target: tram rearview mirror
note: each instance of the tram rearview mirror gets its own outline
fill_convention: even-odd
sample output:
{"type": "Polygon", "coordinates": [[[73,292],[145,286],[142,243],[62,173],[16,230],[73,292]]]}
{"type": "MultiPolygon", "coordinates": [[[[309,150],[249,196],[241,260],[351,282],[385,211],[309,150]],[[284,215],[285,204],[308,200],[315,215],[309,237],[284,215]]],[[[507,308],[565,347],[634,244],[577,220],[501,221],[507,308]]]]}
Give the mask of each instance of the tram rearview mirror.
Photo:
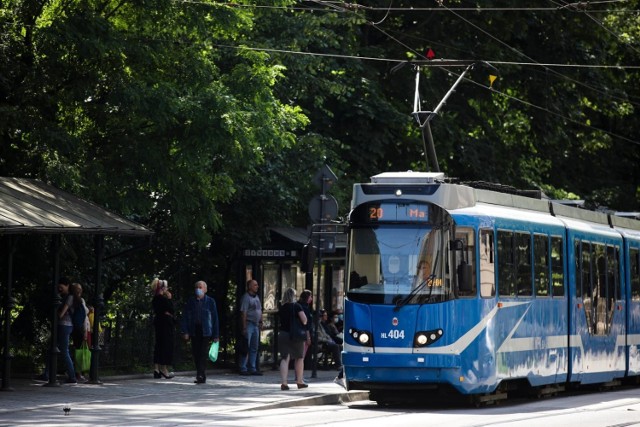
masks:
{"type": "Polygon", "coordinates": [[[464,242],[460,239],[457,239],[450,241],[450,250],[453,251],[460,251],[464,250],[464,242]]]}

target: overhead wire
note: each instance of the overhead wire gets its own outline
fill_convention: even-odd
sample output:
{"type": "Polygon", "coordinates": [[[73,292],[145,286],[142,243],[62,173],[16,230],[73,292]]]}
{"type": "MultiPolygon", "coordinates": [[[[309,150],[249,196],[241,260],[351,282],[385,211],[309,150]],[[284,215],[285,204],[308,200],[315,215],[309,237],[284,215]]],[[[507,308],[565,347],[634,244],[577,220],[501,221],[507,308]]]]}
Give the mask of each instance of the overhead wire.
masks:
{"type": "MultiPolygon", "coordinates": [[[[287,10],[327,11],[327,5],[336,11],[341,7],[340,12],[345,13],[349,11],[358,10],[400,12],[422,12],[426,11],[437,12],[446,12],[440,7],[382,7],[366,6],[355,3],[347,3],[343,1],[311,0],[299,0],[298,3],[314,3],[320,7],[315,8],[307,6],[302,7],[298,6],[261,5],[230,2],[221,2],[197,0],[173,0],[177,3],[186,3],[221,6],[233,8],[287,10]]],[[[567,10],[576,12],[581,11],[574,8],[569,8],[565,6],[553,7],[492,7],[477,6],[473,7],[453,7],[450,9],[462,12],[514,12],[529,11],[533,12],[540,11],[554,12],[564,8],[567,10]]],[[[615,10],[605,9],[590,9],[589,12],[594,13],[639,13],[640,9],[619,9],[615,10]]],[[[575,2],[573,5],[585,4],[591,5],[609,3],[624,2],[629,0],[613,0],[608,2],[604,1],[575,2]]]]}
{"type": "MultiPolygon", "coordinates": [[[[312,2],[318,4],[330,4],[334,7],[341,3],[345,9],[360,9],[370,11],[386,11],[384,10],[403,12],[422,12],[426,11],[439,12],[443,12],[442,7],[421,7],[417,6],[405,7],[384,7],[366,6],[355,3],[347,3],[343,1],[309,0],[300,0],[303,2],[312,2]]],[[[498,11],[502,12],[541,11],[547,11],[554,12],[564,7],[533,7],[529,6],[523,7],[517,7],[513,6],[507,7],[487,7],[479,5],[472,7],[451,7],[450,9],[463,12],[493,12],[498,11]]],[[[589,6],[596,4],[624,2],[628,0],[613,0],[611,1],[581,1],[573,3],[576,8],[580,5],[589,6]]],[[[631,13],[640,11],[636,9],[622,9],[614,11],[614,13],[631,13]]],[[[600,9],[596,10],[590,10],[590,12],[597,13],[609,13],[610,9],[600,9]]],[[[567,9],[571,11],[579,11],[579,9],[567,9]]]]}
{"type": "MultiPolygon", "coordinates": [[[[450,12],[458,18],[500,44],[516,54],[525,58],[532,62],[537,64],[538,62],[524,53],[519,51],[497,37],[458,14],[454,11],[450,12]]],[[[606,91],[589,84],[580,81],[549,68],[547,70],[559,77],[561,77],[573,83],[591,90],[604,96],[624,102],[630,102],[627,98],[623,98],[609,93],[606,91]]],[[[446,9],[448,7],[442,6],[446,9]]]]}
{"type": "MultiPolygon", "coordinates": [[[[602,23],[602,22],[591,15],[588,11],[584,10],[579,13],[583,14],[594,22],[600,27],[608,33],[618,39],[622,44],[627,46],[635,52],[635,53],[640,54],[640,50],[635,47],[622,38],[619,34],[613,31],[602,23]]],[[[567,3],[561,1],[561,3],[567,3]]]]}
{"type": "MultiPolygon", "coordinates": [[[[619,139],[638,145],[640,145],[640,141],[636,141],[618,134],[583,123],[557,112],[552,111],[544,107],[538,106],[527,101],[522,100],[511,95],[504,94],[494,90],[494,92],[508,97],[509,99],[516,100],[521,103],[549,113],[556,116],[573,123],[578,124],[583,127],[602,132],[619,139]]],[[[528,59],[538,66],[544,67],[548,71],[589,88],[606,96],[617,98],[625,102],[631,102],[624,98],[614,97],[610,94],[587,85],[580,82],[555,71],[550,68],[543,65],[517,50],[491,34],[465,19],[454,13],[459,18],[468,23],[496,41],[528,59]]],[[[373,27],[404,47],[410,50],[416,54],[424,58],[424,55],[418,52],[404,43],[384,31],[377,26],[373,25],[373,27]]],[[[468,78],[464,77],[465,81],[468,81],[491,90],[491,88],[480,84],[468,78]]],[[[447,72],[457,75],[448,69],[447,72]]]]}
{"type": "Polygon", "coordinates": [[[482,84],[470,79],[466,79],[471,83],[498,94],[504,97],[527,106],[544,112],[588,129],[604,133],[621,140],[640,146],[640,142],[619,134],[587,124],[549,109],[516,97],[482,84]]]}
{"type": "MultiPolygon", "coordinates": [[[[617,97],[607,92],[564,75],[553,70],[554,67],[597,68],[630,69],[636,69],[640,67],[636,66],[623,66],[617,65],[613,66],[599,65],[592,66],[588,65],[566,64],[544,64],[538,62],[481,28],[455,13],[453,9],[442,6],[457,17],[514,52],[526,58],[532,62],[518,62],[496,61],[491,63],[511,65],[525,65],[542,67],[552,73],[576,84],[590,89],[605,96],[625,102],[634,103],[625,98],[617,97]]],[[[356,56],[293,51],[282,49],[243,47],[217,44],[218,47],[241,49],[303,55],[387,62],[409,62],[405,60],[356,56]]],[[[465,80],[521,103],[551,114],[590,129],[606,133],[616,138],[640,145],[640,142],[631,139],[575,120],[562,114],[531,103],[480,84],[465,77],[465,80]]],[[[352,13],[357,9],[365,8],[356,4],[350,4],[346,8],[346,3],[338,1],[314,0],[302,0],[327,7],[333,12],[346,13],[352,13]]],[[[367,22],[387,37],[420,57],[424,58],[424,55],[381,28],[373,22],[367,22]]],[[[390,6],[384,9],[389,11],[394,9],[390,6]]],[[[180,0],[184,2],[196,2],[191,0],[180,0]]],[[[450,69],[446,71],[455,75],[450,69]]]]}
{"type": "MultiPolygon", "coordinates": [[[[237,49],[241,49],[297,55],[325,57],[343,59],[349,59],[370,61],[396,63],[403,63],[412,62],[405,59],[371,57],[355,55],[348,55],[332,53],[308,52],[274,48],[265,48],[244,46],[217,44],[213,44],[212,46],[223,48],[237,49]]],[[[571,68],[592,68],[615,69],[619,70],[636,69],[640,70],[640,65],[617,65],[613,66],[607,65],[581,64],[565,64],[547,63],[525,62],[520,62],[492,60],[486,60],[487,63],[502,65],[529,66],[571,68]]],[[[416,51],[416,54],[423,55],[416,51]]],[[[404,46],[407,47],[406,43],[404,46]]]]}
{"type": "MultiPolygon", "coordinates": [[[[495,64],[511,65],[518,66],[560,68],[587,69],[606,69],[626,71],[627,70],[640,69],[640,66],[630,65],[577,64],[542,63],[536,61],[532,62],[500,61],[486,59],[486,61],[495,64]]],[[[405,38],[408,37],[425,42],[433,46],[440,46],[450,51],[454,50],[473,57],[474,53],[460,48],[420,37],[409,35],[402,33],[405,38]]],[[[640,97],[627,94],[627,98],[623,98],[624,102],[628,102],[635,106],[640,107],[640,97]],[[638,102],[633,101],[634,99],[638,102]]],[[[610,97],[614,96],[605,90],[593,85],[586,85],[589,87],[596,87],[599,92],[605,96],[610,97]]],[[[386,30],[387,32],[398,33],[397,31],[391,30],[386,30]]]]}

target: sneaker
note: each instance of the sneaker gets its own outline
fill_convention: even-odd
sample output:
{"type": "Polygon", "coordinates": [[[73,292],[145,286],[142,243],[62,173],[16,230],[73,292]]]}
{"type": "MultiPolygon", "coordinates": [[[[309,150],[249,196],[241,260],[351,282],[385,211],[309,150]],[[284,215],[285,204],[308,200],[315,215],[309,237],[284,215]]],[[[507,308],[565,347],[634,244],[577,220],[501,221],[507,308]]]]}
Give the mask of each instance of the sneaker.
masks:
{"type": "Polygon", "coordinates": [[[45,374],[41,374],[34,378],[35,380],[48,382],[49,380],[48,376],[44,375],[45,374]]]}
{"type": "Polygon", "coordinates": [[[77,375],[76,377],[77,381],[82,381],[82,382],[86,381],[86,377],[85,377],[82,375],[77,375]]]}
{"type": "Polygon", "coordinates": [[[250,373],[250,375],[257,376],[263,376],[263,373],[259,371],[254,371],[250,373]]]}
{"type": "Polygon", "coordinates": [[[73,378],[67,378],[65,381],[65,383],[70,384],[77,384],[77,380],[73,378]]]}
{"type": "Polygon", "coordinates": [[[240,370],[239,375],[244,376],[246,376],[250,375],[248,371],[241,371],[240,370]]]}

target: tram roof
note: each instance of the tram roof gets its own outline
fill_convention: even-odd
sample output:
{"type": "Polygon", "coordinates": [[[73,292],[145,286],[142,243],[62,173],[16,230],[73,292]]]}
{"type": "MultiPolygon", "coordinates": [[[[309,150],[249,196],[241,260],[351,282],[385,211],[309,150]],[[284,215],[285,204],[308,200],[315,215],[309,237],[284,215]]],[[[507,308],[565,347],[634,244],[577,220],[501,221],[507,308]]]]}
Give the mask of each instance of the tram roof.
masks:
{"type": "Polygon", "coordinates": [[[419,172],[407,171],[405,172],[385,172],[371,177],[371,182],[378,184],[429,184],[434,183],[438,180],[443,180],[445,177],[444,173],[438,172],[419,172]]]}
{"type": "MultiPolygon", "coordinates": [[[[438,187],[429,197],[430,201],[448,210],[462,209],[474,206],[479,203],[538,212],[571,221],[579,221],[612,228],[632,230],[634,235],[640,232],[640,221],[637,213],[609,213],[599,212],[568,204],[564,201],[559,201],[536,197],[521,195],[527,193],[532,195],[536,192],[520,192],[509,187],[509,191],[501,191],[500,188],[505,186],[496,185],[494,189],[489,183],[483,183],[479,188],[473,185],[449,183],[443,172],[420,172],[406,171],[404,172],[386,172],[372,176],[370,185],[380,185],[384,187],[394,185],[401,187],[405,185],[433,185],[438,187]]],[[[357,183],[354,187],[354,200],[352,200],[352,207],[357,195],[363,199],[374,199],[380,197],[384,192],[375,192],[366,196],[357,188],[361,186],[357,183]]],[[[390,195],[393,189],[388,189],[390,195]]]]}

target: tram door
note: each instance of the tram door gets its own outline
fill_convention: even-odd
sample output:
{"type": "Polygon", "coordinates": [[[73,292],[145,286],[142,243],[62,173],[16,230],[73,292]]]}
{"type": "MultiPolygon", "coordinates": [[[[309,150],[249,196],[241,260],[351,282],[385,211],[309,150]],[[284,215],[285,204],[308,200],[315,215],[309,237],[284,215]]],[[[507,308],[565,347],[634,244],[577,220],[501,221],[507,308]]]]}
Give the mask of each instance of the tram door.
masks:
{"type": "Polygon", "coordinates": [[[629,256],[628,261],[628,273],[629,292],[627,293],[629,296],[627,308],[628,324],[627,347],[628,345],[629,375],[640,375],[640,243],[634,241],[630,246],[628,252],[629,256]]]}
{"type": "Polygon", "coordinates": [[[574,239],[574,258],[575,300],[571,310],[573,325],[570,343],[573,357],[570,381],[585,383],[597,383],[610,381],[625,374],[625,348],[624,344],[625,324],[622,296],[622,273],[620,260],[621,242],[605,242],[585,237],[574,239]]]}

